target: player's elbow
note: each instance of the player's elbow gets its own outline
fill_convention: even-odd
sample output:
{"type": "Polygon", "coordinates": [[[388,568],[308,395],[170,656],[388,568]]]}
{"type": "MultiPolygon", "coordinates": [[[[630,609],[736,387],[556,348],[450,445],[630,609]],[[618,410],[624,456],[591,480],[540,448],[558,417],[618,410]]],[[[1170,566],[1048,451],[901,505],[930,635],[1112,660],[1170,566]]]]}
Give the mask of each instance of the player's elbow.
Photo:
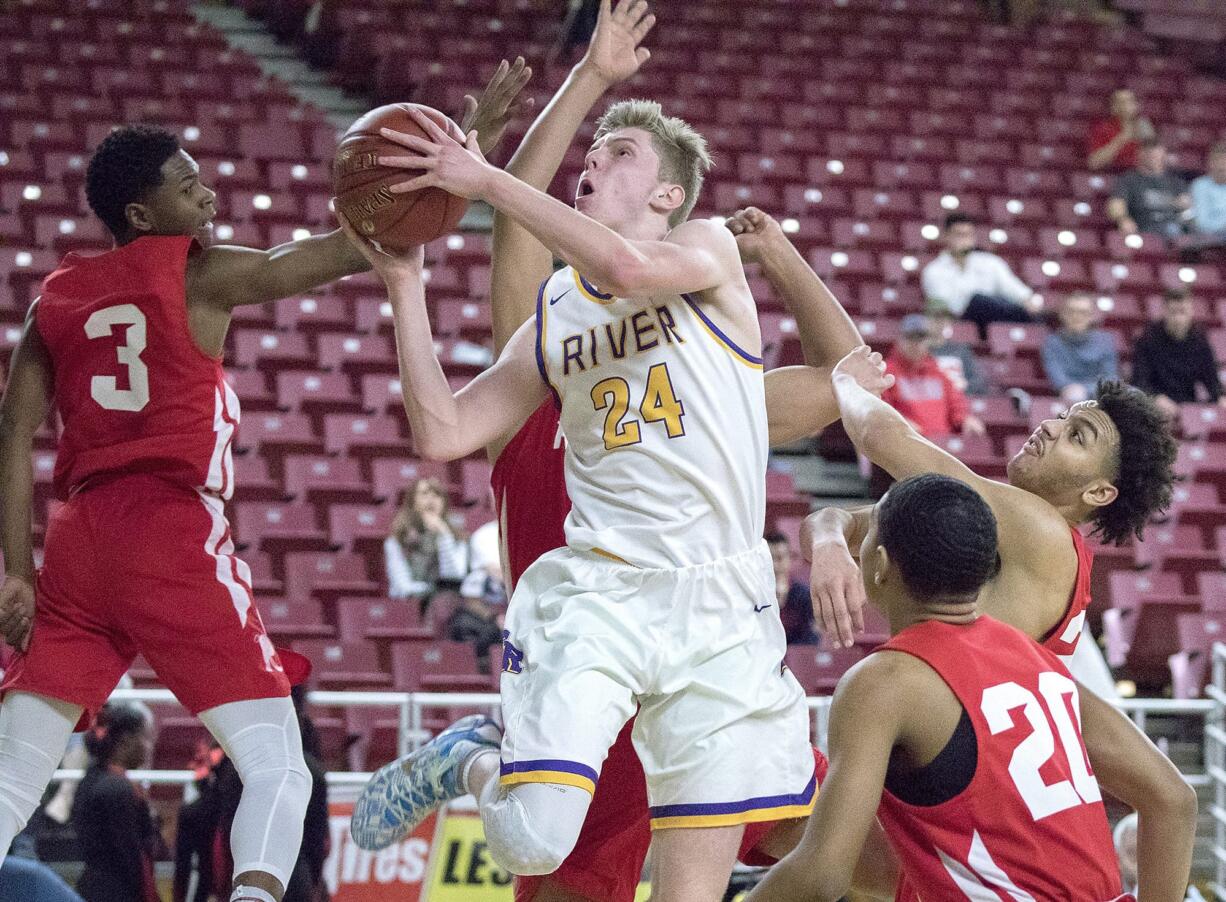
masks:
{"type": "Polygon", "coordinates": [[[425,460],[436,462],[449,462],[465,456],[467,451],[459,447],[458,443],[426,433],[415,437],[414,443],[418,456],[425,460]]]}
{"type": "Polygon", "coordinates": [[[649,260],[629,245],[616,249],[611,255],[603,272],[592,274],[599,281],[598,288],[617,297],[628,297],[635,296],[647,286],[651,268],[649,260]]]}
{"type": "Polygon", "coordinates": [[[1152,805],[1158,808],[1179,823],[1195,825],[1198,813],[1198,799],[1195,790],[1172,768],[1173,773],[1168,774],[1153,794],[1152,805]]]}

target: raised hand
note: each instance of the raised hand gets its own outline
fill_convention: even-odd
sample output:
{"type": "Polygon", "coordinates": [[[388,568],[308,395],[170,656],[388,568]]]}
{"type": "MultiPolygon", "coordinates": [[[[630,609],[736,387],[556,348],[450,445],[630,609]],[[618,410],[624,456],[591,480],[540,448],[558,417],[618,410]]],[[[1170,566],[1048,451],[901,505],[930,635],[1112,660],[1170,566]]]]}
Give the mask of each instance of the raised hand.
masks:
{"type": "Polygon", "coordinates": [[[362,236],[354,229],[341,212],[337,211],[338,223],[356,249],[367,259],[378,276],[387,284],[405,279],[420,279],[424,263],[424,246],[418,246],[401,253],[393,253],[385,250],[376,243],[362,236]]]}
{"type": "Polygon", "coordinates": [[[639,45],[657,21],[646,0],[621,0],[614,10],[610,0],[601,0],[597,23],[589,46],[579,65],[596,73],[604,82],[611,85],[632,77],[650,56],[650,51],[639,45]]]}
{"type": "Polygon", "coordinates": [[[725,223],[736,239],[742,262],[747,263],[761,262],[770,248],[789,242],[779,224],[774,218],[755,207],[748,207],[735,212],[725,223]]]}
{"type": "Polygon", "coordinates": [[[468,132],[465,143],[459,143],[420,110],[414,109],[409,113],[429,137],[425,138],[396,131],[386,128],[380,129],[383,137],[412,151],[412,155],[380,156],[377,162],[383,166],[413,170],[424,170],[423,174],[407,181],[390,186],[389,190],[394,193],[412,192],[427,187],[437,187],[456,195],[471,199],[480,197],[495,169],[486,162],[479,145],[476,132],[468,132]]]}
{"type": "Polygon", "coordinates": [[[478,100],[469,94],[464,97],[464,110],[461,117],[461,129],[466,135],[473,131],[477,132],[479,144],[484,155],[491,153],[501,140],[509,123],[522,113],[527,112],[534,105],[531,97],[519,97],[532,75],[532,70],[520,56],[512,64],[503,59],[478,100]]]}
{"type": "Polygon", "coordinates": [[[0,634],[6,643],[23,652],[28,648],[35,607],[35,595],[32,583],[17,576],[6,575],[0,587],[0,634]]]}
{"type": "Polygon", "coordinates": [[[861,346],[856,348],[840,361],[832,372],[832,379],[836,381],[841,378],[851,378],[863,388],[878,397],[887,389],[894,384],[894,377],[885,372],[885,365],[881,354],[873,351],[867,346],[861,346]]]}

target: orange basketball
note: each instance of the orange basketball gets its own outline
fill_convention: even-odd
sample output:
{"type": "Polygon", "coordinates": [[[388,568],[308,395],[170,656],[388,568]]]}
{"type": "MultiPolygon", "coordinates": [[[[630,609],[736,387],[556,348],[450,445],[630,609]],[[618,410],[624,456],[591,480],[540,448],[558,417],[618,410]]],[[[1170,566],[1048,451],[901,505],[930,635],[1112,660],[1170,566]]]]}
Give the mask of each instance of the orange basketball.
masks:
{"type": "Polygon", "coordinates": [[[381,136],[380,129],[386,128],[430,139],[408,113],[413,109],[421,110],[460,143],[465,138],[457,125],[440,111],[418,104],[398,103],[376,108],[352,123],[340,142],[333,164],[333,183],[336,208],[360,234],[377,242],[388,251],[399,252],[430,241],[456,228],[468,205],[468,200],[434,187],[400,194],[389,191],[388,186],[415,178],[420,171],[382,167],[376,162],[380,155],[412,155],[412,151],[381,136]]]}

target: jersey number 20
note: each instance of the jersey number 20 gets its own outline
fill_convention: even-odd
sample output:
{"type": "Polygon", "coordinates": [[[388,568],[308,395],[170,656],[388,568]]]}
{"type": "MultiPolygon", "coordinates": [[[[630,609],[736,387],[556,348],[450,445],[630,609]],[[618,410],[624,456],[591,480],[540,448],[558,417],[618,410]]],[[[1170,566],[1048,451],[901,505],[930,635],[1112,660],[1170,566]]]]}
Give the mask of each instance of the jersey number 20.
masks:
{"type": "Polygon", "coordinates": [[[1080,729],[1080,711],[1076,684],[1066,676],[1047,670],[1039,675],[1039,698],[1015,682],[999,684],[984,691],[981,702],[981,709],[993,736],[1016,727],[1012,712],[1019,708],[1032,731],[1014,750],[1008,769],[1018,791],[1035,821],[1076,806],[1102,801],[1098,783],[1088,769],[1080,729]],[[1048,784],[1039,771],[1053,756],[1056,747],[1050,723],[1055,724],[1057,734],[1069,766],[1069,778],[1048,784]]]}
{"type": "Polygon", "coordinates": [[[98,310],[89,317],[84,326],[87,337],[91,339],[108,338],[112,335],[112,326],[126,325],[123,342],[116,349],[117,361],[126,366],[129,389],[119,389],[117,377],[98,375],[91,378],[91,396],[103,409],[134,412],[142,410],[150,400],[147,368],[139,356],[146,347],[146,317],[135,304],[123,304],[98,310]]]}
{"type": "MultiPolygon", "coordinates": [[[[603,437],[606,450],[614,450],[639,443],[641,439],[641,425],[635,418],[624,422],[630,406],[630,385],[622,377],[612,377],[600,381],[591,389],[591,398],[596,411],[608,409],[603,428],[603,437]]],[[[644,422],[663,422],[669,439],[685,435],[683,423],[684,405],[676,398],[666,364],[654,364],[649,370],[645,391],[638,410],[644,422]]]]}

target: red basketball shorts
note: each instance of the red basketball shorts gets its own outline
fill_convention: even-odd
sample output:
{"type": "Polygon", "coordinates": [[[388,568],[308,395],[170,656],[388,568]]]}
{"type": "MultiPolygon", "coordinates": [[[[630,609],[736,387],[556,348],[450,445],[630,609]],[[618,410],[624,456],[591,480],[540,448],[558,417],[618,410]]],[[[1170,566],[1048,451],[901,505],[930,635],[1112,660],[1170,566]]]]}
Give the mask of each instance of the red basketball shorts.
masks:
{"type": "MultiPolygon", "coordinates": [[[[605,902],[633,902],[651,839],[650,818],[644,773],[631,740],[633,719],[623,728],[604,763],[586,819],[575,847],[558,870],[548,876],[516,877],[515,884],[515,902],[531,902],[543,884],[548,883],[589,899],[605,902]]],[[[756,850],[757,846],[780,822],[768,821],[746,824],[738,859],[749,866],[768,866],[776,860],[756,850]]],[[[826,777],[828,762],[823,752],[814,748],[815,772],[819,786],[826,777]]]]}
{"type": "Polygon", "coordinates": [[[230,702],[288,695],[290,685],[254,604],[249,570],[237,557],[221,500],[153,476],[126,475],[86,485],[52,516],[46,536],[44,562],[36,580],[36,609],[28,651],[15,657],[0,690],[32,692],[84,707],[86,724],[104,703],[137,654],[143,654],[160,679],[193,714],[230,702]]]}

